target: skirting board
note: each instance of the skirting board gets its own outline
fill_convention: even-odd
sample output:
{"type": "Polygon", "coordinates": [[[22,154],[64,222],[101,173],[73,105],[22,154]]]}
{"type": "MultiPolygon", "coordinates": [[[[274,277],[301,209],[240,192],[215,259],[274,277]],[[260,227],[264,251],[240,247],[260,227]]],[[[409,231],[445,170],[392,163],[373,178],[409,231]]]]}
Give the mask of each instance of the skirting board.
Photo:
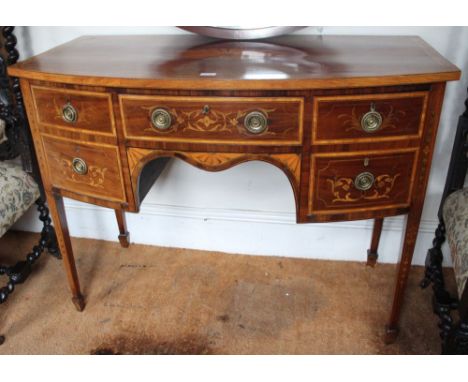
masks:
{"type": "MultiPolygon", "coordinates": [[[[171,247],[186,248],[244,254],[352,261],[365,262],[372,229],[372,220],[334,223],[296,224],[294,213],[284,212],[216,209],[144,203],[139,214],[128,213],[127,218],[131,241],[135,243],[171,247]]],[[[111,210],[66,199],[66,209],[71,235],[75,237],[91,238],[117,242],[118,230],[114,214],[111,210]]],[[[405,221],[404,216],[385,219],[379,250],[379,263],[398,263],[402,240],[402,234],[405,221]]],[[[437,224],[437,220],[426,220],[421,223],[413,261],[417,265],[424,265],[426,253],[432,242],[437,224]]],[[[40,231],[41,225],[36,216],[36,212],[33,208],[15,224],[14,229],[36,232],[40,231]]],[[[443,265],[451,266],[450,256],[447,255],[443,265]]],[[[446,247],[444,253],[449,253],[446,247]]]]}

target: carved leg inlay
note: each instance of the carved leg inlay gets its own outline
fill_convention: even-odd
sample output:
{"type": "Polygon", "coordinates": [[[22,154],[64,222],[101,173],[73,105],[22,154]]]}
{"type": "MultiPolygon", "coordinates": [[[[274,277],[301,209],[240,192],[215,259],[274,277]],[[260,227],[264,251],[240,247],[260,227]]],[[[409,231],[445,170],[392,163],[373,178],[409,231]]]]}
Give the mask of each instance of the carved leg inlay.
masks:
{"type": "Polygon", "coordinates": [[[409,213],[407,222],[402,253],[400,262],[398,266],[397,277],[391,313],[389,321],[385,329],[385,343],[392,343],[396,338],[398,334],[398,324],[404,295],[411,266],[411,263],[418,231],[420,220],[420,210],[413,210],[409,213]]]}
{"type": "Polygon", "coordinates": [[[67,276],[69,285],[73,298],[72,300],[77,310],[82,311],[85,305],[83,296],[80,290],[80,286],[71,244],[64,206],[62,196],[56,193],[48,194],[49,206],[52,217],[55,224],[57,239],[62,257],[64,266],[67,276]]]}

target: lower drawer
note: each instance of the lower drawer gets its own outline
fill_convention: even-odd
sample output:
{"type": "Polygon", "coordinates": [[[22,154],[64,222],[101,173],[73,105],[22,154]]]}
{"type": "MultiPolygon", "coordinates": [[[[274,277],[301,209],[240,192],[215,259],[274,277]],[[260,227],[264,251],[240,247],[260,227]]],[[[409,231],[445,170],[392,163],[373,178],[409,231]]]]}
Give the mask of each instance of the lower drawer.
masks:
{"type": "Polygon", "coordinates": [[[50,183],[55,187],[81,194],[96,197],[103,197],[107,199],[119,201],[125,201],[125,192],[123,183],[118,149],[116,146],[78,143],[69,140],[42,135],[42,139],[47,165],[50,183]]]}
{"type": "Polygon", "coordinates": [[[309,195],[309,214],[319,214],[342,213],[392,208],[407,207],[410,203],[410,197],[414,179],[417,149],[410,149],[403,151],[384,152],[348,153],[344,154],[338,153],[314,154],[311,160],[311,173],[309,195]]]}

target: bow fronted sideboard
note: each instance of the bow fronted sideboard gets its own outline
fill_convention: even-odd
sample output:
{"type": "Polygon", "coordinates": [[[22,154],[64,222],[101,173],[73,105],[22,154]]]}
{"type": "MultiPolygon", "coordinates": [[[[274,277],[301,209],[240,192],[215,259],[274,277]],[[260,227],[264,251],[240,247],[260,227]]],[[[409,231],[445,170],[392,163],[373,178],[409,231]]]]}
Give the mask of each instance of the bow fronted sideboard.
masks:
{"type": "Polygon", "coordinates": [[[177,158],[207,171],[220,171],[250,160],[265,161],[281,169],[288,178],[294,193],[298,224],[375,218],[374,230],[367,263],[375,262],[383,217],[408,214],[403,246],[386,334],[387,343],[393,341],[398,333],[398,322],[424,201],[446,82],[459,79],[460,71],[418,37],[311,36],[296,35],[258,41],[219,41],[191,35],[163,36],[85,36],[10,67],[10,75],[19,77],[46,192],[75,305],[80,310],[84,309],[62,198],[66,197],[114,209],[117,217],[122,246],[129,245],[124,211],[137,212],[146,194],[171,158],[177,158]]]}

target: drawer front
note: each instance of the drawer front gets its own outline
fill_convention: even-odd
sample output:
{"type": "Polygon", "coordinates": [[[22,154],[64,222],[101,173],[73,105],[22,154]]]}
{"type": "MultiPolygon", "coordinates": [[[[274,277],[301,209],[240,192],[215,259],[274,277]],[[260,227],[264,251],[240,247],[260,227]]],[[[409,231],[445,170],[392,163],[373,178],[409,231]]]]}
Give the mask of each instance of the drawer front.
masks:
{"type": "Polygon", "coordinates": [[[398,139],[407,139],[413,137],[420,137],[422,133],[428,96],[428,92],[417,92],[413,93],[351,96],[315,97],[314,102],[313,130],[312,143],[319,144],[346,143],[398,139]]]}
{"type": "Polygon", "coordinates": [[[182,141],[209,142],[228,144],[302,144],[302,136],[303,98],[261,98],[233,97],[174,97],[121,95],[120,102],[125,134],[127,138],[145,139],[163,141],[182,141]],[[158,119],[159,114],[162,124],[154,123],[154,119],[158,119]],[[167,125],[163,126],[164,121],[167,125]]]}
{"type": "Polygon", "coordinates": [[[115,136],[111,98],[111,94],[90,92],[31,86],[36,111],[37,119],[40,124],[51,125],[57,127],[96,134],[115,136]]]}
{"type": "Polygon", "coordinates": [[[411,191],[415,170],[417,149],[409,149],[404,151],[390,152],[357,153],[343,154],[317,154],[312,156],[309,201],[309,214],[355,212],[361,210],[367,210],[409,206],[411,191]]]}
{"type": "Polygon", "coordinates": [[[122,177],[120,161],[117,147],[108,145],[85,144],[43,135],[42,138],[49,176],[50,181],[53,186],[70,191],[94,197],[102,197],[119,201],[125,201],[125,194],[122,177]]]}

